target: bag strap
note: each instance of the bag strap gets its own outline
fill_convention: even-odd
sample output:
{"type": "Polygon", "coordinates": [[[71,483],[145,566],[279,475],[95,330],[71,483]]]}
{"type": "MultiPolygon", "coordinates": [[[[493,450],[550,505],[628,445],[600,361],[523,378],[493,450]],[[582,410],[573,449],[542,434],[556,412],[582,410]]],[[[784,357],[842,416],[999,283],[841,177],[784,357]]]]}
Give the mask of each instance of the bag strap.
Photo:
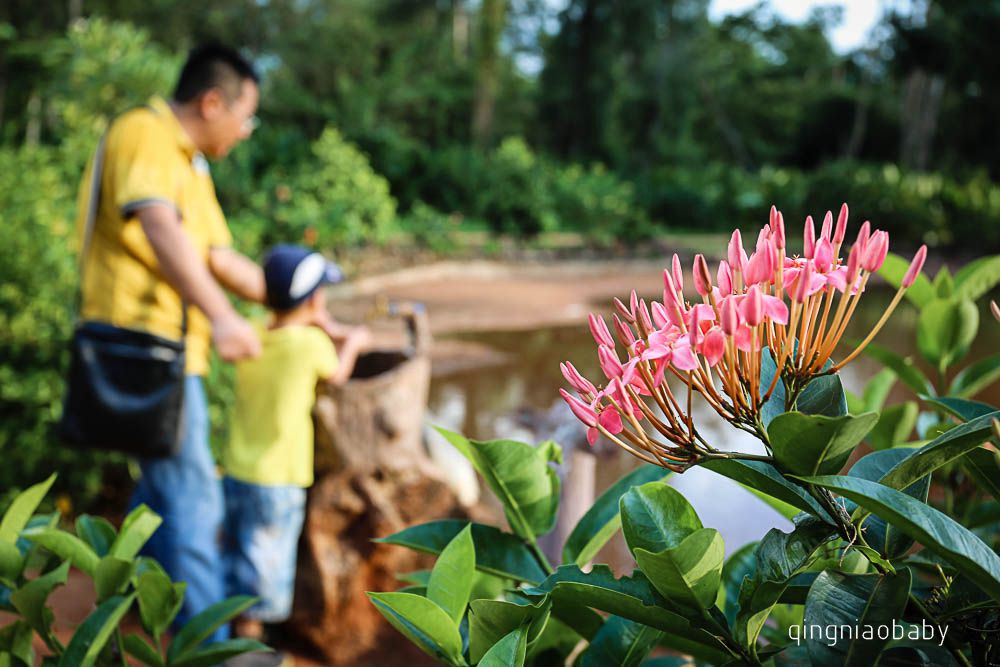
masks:
{"type": "MultiPolygon", "coordinates": [[[[77,312],[82,311],[82,293],[87,254],[95,227],[100,204],[107,133],[105,132],[99,140],[92,163],[87,213],[79,261],[80,287],[77,296],[77,312]]],[[[188,317],[188,305],[182,297],[181,302],[182,317],[181,322],[181,339],[185,338],[187,333],[188,317]]],[[[151,107],[147,107],[153,114],[157,113],[151,107]]]]}

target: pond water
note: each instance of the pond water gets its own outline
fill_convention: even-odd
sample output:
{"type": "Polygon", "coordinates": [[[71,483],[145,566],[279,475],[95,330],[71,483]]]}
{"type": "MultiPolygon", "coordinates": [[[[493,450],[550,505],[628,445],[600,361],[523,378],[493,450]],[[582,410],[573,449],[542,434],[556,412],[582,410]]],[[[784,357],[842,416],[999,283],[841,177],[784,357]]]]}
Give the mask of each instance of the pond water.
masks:
{"type": "MultiPolygon", "coordinates": [[[[567,386],[558,368],[560,361],[571,360],[587,377],[601,378],[595,347],[584,318],[578,326],[540,329],[526,332],[489,332],[455,336],[465,341],[485,345],[502,353],[502,359],[484,368],[436,375],[432,381],[429,405],[429,421],[477,439],[508,438],[531,442],[551,437],[565,447],[587,449],[583,426],[573,418],[558,395],[558,388],[567,386]]],[[[721,530],[729,554],[747,542],[760,539],[771,527],[790,528],[791,523],[741,486],[712,472],[697,467],[668,480],[690,500],[705,525],[721,530]]],[[[695,399],[695,419],[707,440],[721,449],[763,452],[762,446],[755,438],[724,423],[711,408],[695,399]]],[[[916,309],[904,300],[875,341],[903,355],[915,354],[916,309]]],[[[608,443],[597,446],[595,484],[597,494],[641,462],[608,443]]],[[[845,338],[862,338],[880,317],[891,299],[891,292],[872,291],[860,304],[845,338]]],[[[840,373],[847,390],[861,394],[868,379],[882,367],[862,354],[840,373]]],[[[981,314],[980,335],[966,360],[994,353],[1000,345],[1000,327],[986,311],[981,314]]],[[[632,562],[620,536],[598,556],[623,572],[632,568],[632,562]]],[[[985,390],[978,399],[1000,405],[1000,382],[985,390]]],[[[914,398],[899,382],[890,397],[889,402],[914,398]]],[[[567,464],[559,471],[565,478],[574,474],[567,464]]],[[[558,545],[549,544],[547,551],[558,554],[558,545]]],[[[850,351],[839,349],[839,357],[850,351]]]]}

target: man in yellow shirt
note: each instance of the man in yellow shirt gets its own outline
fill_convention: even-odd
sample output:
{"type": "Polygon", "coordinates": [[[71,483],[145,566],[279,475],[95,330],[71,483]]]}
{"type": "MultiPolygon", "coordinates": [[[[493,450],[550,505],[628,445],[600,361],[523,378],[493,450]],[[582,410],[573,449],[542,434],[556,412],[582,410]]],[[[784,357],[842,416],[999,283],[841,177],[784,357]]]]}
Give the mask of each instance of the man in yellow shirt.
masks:
{"type": "MultiPolygon", "coordinates": [[[[106,132],[97,201],[90,202],[91,161],[81,187],[77,226],[82,239],[91,204],[96,206],[93,229],[81,263],[82,287],[81,317],[178,339],[182,332],[182,308],[188,308],[183,436],[180,454],[170,458],[141,461],[143,475],[131,503],[145,503],[163,517],[163,523],[147,545],[147,553],[158,560],[173,579],[187,582],[184,604],[175,622],[177,626],[224,597],[224,585],[219,567],[218,533],[223,514],[222,495],[209,448],[207,407],[201,378],[207,371],[211,344],[227,362],[259,355],[261,342],[252,326],[238,315],[223,291],[224,287],[242,298],[263,302],[265,294],[263,273],[256,264],[231,248],[231,236],[215,195],[206,157],[221,158],[253,132],[259,95],[257,75],[250,64],[235,51],[218,45],[193,49],[182,70],[172,100],[153,98],[147,106],[123,113],[106,132]]],[[[225,640],[228,630],[222,627],[211,639],[225,640]]]]}

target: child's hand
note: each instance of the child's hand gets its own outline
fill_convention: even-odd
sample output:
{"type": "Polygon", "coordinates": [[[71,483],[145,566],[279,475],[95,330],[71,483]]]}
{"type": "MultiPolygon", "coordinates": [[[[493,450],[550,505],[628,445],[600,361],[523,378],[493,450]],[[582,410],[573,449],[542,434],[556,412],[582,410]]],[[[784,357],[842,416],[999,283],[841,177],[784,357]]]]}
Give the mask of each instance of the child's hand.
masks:
{"type": "Polygon", "coordinates": [[[360,350],[367,349],[371,347],[373,340],[371,331],[367,326],[360,325],[351,327],[347,333],[345,342],[350,341],[351,344],[360,350]]]}

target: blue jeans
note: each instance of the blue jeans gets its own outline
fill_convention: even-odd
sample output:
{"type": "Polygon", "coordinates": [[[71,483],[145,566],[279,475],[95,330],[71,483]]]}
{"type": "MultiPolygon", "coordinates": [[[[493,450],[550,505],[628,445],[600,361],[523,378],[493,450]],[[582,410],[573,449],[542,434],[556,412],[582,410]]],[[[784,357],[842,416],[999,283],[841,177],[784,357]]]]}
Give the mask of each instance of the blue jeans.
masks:
{"type": "Polygon", "coordinates": [[[306,497],[305,489],[294,486],[269,486],[249,483],[226,476],[223,480],[226,509],[224,536],[224,561],[226,568],[227,595],[251,595],[259,598],[258,602],[245,613],[247,617],[268,623],[275,623],[287,620],[291,612],[293,598],[298,544],[304,520],[306,497]]]}
{"type": "MultiPolygon", "coordinates": [[[[143,549],[143,554],[156,559],[173,580],[187,583],[182,607],[173,624],[176,631],[194,616],[225,597],[219,540],[223,509],[222,491],[209,446],[209,424],[207,402],[200,376],[188,376],[185,381],[184,435],[180,453],[172,458],[141,460],[142,476],[129,503],[132,508],[143,502],[163,518],[163,522],[143,549]]],[[[222,625],[205,643],[212,643],[229,639],[229,625],[222,625]]]]}

